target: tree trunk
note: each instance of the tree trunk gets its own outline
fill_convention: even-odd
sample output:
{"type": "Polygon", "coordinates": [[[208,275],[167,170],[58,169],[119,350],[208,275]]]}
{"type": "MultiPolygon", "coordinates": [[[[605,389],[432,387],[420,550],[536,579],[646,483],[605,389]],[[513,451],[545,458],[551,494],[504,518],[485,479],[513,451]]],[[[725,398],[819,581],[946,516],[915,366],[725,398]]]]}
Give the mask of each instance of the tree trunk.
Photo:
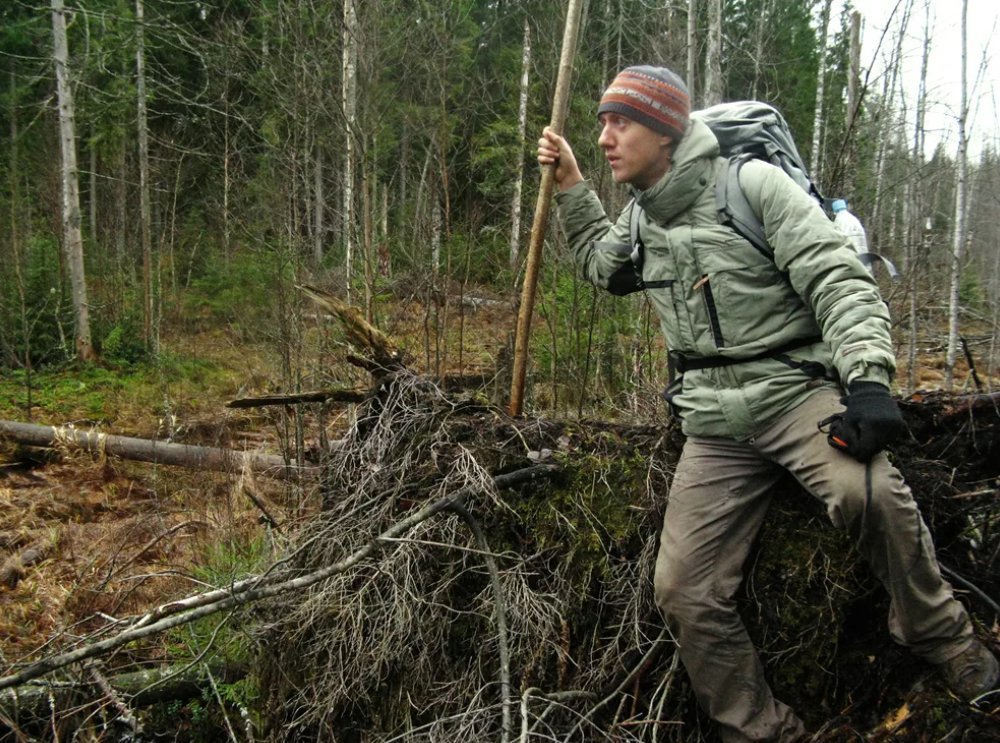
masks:
{"type": "MultiPolygon", "coordinates": [[[[881,222],[887,159],[890,143],[894,138],[892,133],[901,131],[896,114],[896,105],[897,83],[902,63],[902,45],[907,32],[912,6],[912,0],[908,0],[903,10],[890,60],[888,73],[884,76],[882,94],[879,106],[879,115],[878,128],[879,132],[875,166],[875,192],[869,221],[868,238],[870,248],[878,253],[884,231],[881,222]]],[[[889,245],[895,244],[890,240],[889,245]]]]}
{"type": "Polygon", "coordinates": [[[957,350],[959,325],[961,268],[965,245],[966,229],[967,150],[967,134],[966,130],[968,109],[967,98],[967,30],[968,0],[962,0],[961,23],[961,50],[960,103],[958,122],[957,180],[955,190],[953,245],[950,278],[949,323],[948,345],[946,355],[945,381],[946,389],[952,391],[954,380],[954,368],[957,350]]]}
{"type": "Polygon", "coordinates": [[[325,199],[323,185],[323,155],[318,142],[315,147],[314,164],[314,223],[313,246],[313,257],[314,263],[317,268],[323,263],[323,240],[325,228],[325,199]]]}
{"type": "Polygon", "coordinates": [[[62,170],[62,214],[64,250],[71,283],[71,290],[76,322],[75,352],[80,361],[93,361],[97,356],[92,345],[81,226],[81,215],[79,191],[79,177],[75,139],[75,114],[69,67],[65,12],[63,0],[51,0],[55,66],[56,70],[62,170]]]}
{"type": "Polygon", "coordinates": [[[721,102],[723,93],[721,60],[722,24],[722,0],[708,0],[709,15],[705,67],[705,85],[703,102],[705,106],[711,106],[721,102]]]}
{"type": "MultiPolygon", "coordinates": [[[[911,183],[911,207],[912,217],[910,223],[912,232],[907,244],[907,254],[904,264],[904,274],[908,277],[909,289],[909,321],[908,390],[911,394],[916,388],[918,376],[917,334],[918,328],[918,310],[920,305],[917,295],[920,262],[919,257],[924,247],[925,223],[924,205],[925,200],[921,183],[911,183]]],[[[926,107],[926,87],[931,35],[929,0],[924,0],[925,21],[921,68],[915,114],[914,135],[912,161],[915,169],[914,180],[920,172],[924,159],[924,118],[926,107]]]]}
{"type": "Polygon", "coordinates": [[[695,90],[696,76],[697,52],[697,0],[688,0],[688,9],[686,43],[687,59],[687,71],[686,80],[691,101],[693,106],[696,100],[695,90]]]}
{"type": "Polygon", "coordinates": [[[155,350],[156,345],[154,335],[154,290],[151,230],[151,213],[149,171],[149,156],[144,44],[144,0],[136,0],[135,10],[136,14],[137,43],[136,56],[138,155],[139,163],[140,221],[144,301],[143,309],[144,329],[144,340],[148,349],[155,350]]]}
{"type": "MultiPolygon", "coordinates": [[[[182,666],[166,667],[130,672],[106,679],[114,691],[128,698],[128,707],[145,707],[166,702],[191,699],[202,696],[210,687],[199,664],[182,666]]],[[[0,715],[24,726],[35,719],[46,719],[52,712],[52,707],[63,710],[78,702],[81,696],[88,692],[93,696],[93,688],[88,684],[62,685],[51,688],[46,686],[28,687],[15,690],[4,690],[0,695],[0,715]]],[[[224,683],[231,684],[245,677],[248,669],[234,665],[226,666],[212,664],[211,673],[224,683]]]]}
{"type": "Polygon", "coordinates": [[[853,143],[855,136],[854,130],[860,101],[860,60],[861,46],[860,37],[861,17],[860,13],[855,11],[851,15],[847,104],[847,115],[846,119],[843,167],[843,189],[845,193],[851,193],[854,187],[853,168],[853,143]]]}
{"type": "Polygon", "coordinates": [[[343,236],[345,255],[346,295],[349,302],[351,294],[351,282],[353,273],[354,191],[355,150],[354,133],[356,122],[357,82],[357,16],[354,0],[344,0],[343,17],[344,21],[342,63],[342,103],[344,114],[344,133],[345,139],[343,185],[343,236]]]}
{"type": "Polygon", "coordinates": [[[531,57],[530,25],[526,17],[524,21],[522,56],[522,67],[519,90],[518,139],[519,153],[511,205],[511,228],[509,244],[509,266],[512,272],[516,271],[518,263],[520,247],[521,203],[525,167],[524,166],[527,111],[531,57]]]}
{"type": "Polygon", "coordinates": [[[832,0],[825,0],[821,18],[819,57],[813,127],[812,147],[810,161],[810,167],[813,180],[817,183],[821,183],[822,165],[822,137],[824,108],[826,53],[828,42],[829,21],[831,10],[832,0]]]}

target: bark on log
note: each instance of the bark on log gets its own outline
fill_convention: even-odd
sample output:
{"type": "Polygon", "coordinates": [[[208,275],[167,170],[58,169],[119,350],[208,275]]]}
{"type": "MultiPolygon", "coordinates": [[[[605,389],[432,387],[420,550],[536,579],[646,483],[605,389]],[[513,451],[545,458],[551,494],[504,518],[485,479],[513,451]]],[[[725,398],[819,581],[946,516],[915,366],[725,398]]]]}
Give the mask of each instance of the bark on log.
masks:
{"type": "MultiPolygon", "coordinates": [[[[131,672],[108,678],[112,688],[124,697],[130,707],[146,707],[160,703],[199,697],[209,687],[203,666],[190,667],[168,667],[131,672]]],[[[48,684],[10,689],[0,692],[0,716],[19,724],[29,724],[35,720],[48,718],[51,712],[50,693],[57,710],[68,707],[82,698],[97,699],[100,695],[94,695],[94,685],[86,683],[48,684]]],[[[247,668],[236,665],[209,664],[209,670],[218,682],[232,683],[245,677],[247,668]]],[[[0,723],[0,734],[5,728],[0,723]]]]}
{"type": "Polygon", "coordinates": [[[281,456],[166,442],[77,430],[73,428],[47,426],[4,420],[0,420],[0,437],[7,437],[23,445],[51,448],[61,446],[97,453],[104,453],[131,460],[227,472],[239,471],[245,464],[255,471],[276,477],[286,477],[297,470],[294,462],[286,463],[281,456]]]}

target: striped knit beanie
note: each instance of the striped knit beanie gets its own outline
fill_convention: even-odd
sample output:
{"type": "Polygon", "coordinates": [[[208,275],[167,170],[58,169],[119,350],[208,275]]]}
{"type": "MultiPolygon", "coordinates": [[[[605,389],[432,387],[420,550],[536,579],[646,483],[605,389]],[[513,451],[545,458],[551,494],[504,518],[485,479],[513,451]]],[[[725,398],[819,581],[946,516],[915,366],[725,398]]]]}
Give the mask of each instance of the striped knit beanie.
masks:
{"type": "Polygon", "coordinates": [[[632,66],[621,71],[603,94],[598,109],[598,114],[609,112],[617,113],[644,125],[661,134],[673,137],[675,141],[682,138],[687,128],[690,105],[688,89],[682,79],[667,68],[648,66],[632,66]]]}

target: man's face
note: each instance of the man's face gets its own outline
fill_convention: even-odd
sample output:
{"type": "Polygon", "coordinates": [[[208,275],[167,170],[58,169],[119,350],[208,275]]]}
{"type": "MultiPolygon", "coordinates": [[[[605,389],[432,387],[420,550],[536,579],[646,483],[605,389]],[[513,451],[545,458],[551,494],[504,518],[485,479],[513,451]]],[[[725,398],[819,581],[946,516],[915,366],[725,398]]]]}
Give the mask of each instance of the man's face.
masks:
{"type": "Polygon", "coordinates": [[[655,184],[670,168],[671,147],[672,141],[671,137],[659,134],[646,126],[617,113],[607,112],[599,115],[601,130],[598,142],[610,164],[614,180],[618,183],[629,183],[642,191],[655,184]]]}

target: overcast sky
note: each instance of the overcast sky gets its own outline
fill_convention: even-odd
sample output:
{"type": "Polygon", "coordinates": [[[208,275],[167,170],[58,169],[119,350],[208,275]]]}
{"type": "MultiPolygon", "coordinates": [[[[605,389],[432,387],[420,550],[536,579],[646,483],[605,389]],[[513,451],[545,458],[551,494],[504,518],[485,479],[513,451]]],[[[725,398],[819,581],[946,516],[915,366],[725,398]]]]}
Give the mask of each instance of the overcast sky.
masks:
{"type": "MultiPolygon", "coordinates": [[[[928,67],[928,146],[930,150],[941,140],[951,152],[957,148],[957,118],[960,105],[961,73],[961,0],[929,0],[931,36],[931,49],[928,67]]],[[[994,35],[1000,28],[1000,3],[995,0],[968,0],[968,75],[970,118],[967,128],[970,140],[970,154],[976,155],[986,142],[997,148],[1000,144],[997,91],[1000,81],[1000,42],[994,41],[994,35]]],[[[900,18],[907,0],[855,0],[854,6],[862,15],[862,76],[869,68],[872,72],[869,83],[873,92],[882,93],[881,74],[896,42],[900,18]]],[[[904,38],[903,55],[904,82],[911,112],[916,102],[925,28],[924,0],[913,0],[914,9],[904,38]]],[[[835,0],[835,18],[839,17],[841,1],[835,0]]]]}

